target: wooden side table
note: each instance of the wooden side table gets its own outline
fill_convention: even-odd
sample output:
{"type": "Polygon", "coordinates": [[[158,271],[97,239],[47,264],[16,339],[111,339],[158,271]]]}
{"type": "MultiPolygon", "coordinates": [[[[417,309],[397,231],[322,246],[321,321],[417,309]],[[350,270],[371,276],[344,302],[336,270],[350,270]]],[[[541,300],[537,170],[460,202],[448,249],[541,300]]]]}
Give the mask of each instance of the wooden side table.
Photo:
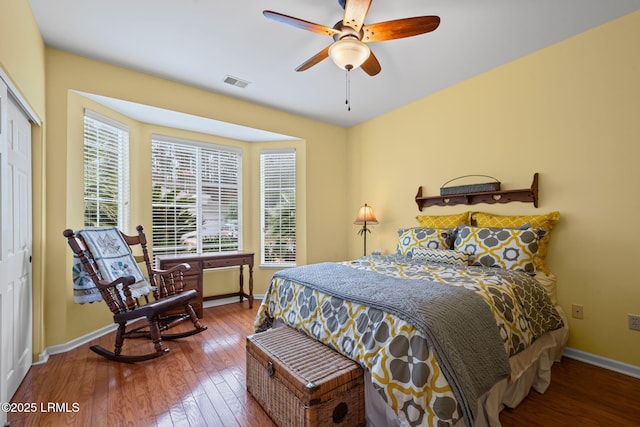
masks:
{"type": "Polygon", "coordinates": [[[250,252],[221,252],[219,253],[210,253],[179,255],[161,255],[156,257],[159,269],[168,269],[178,264],[185,263],[189,264],[191,267],[189,271],[185,273],[185,289],[196,289],[198,293],[197,297],[192,300],[192,306],[200,318],[203,314],[203,301],[238,296],[241,303],[245,297],[249,303],[249,308],[253,308],[253,277],[254,253],[250,252]],[[238,266],[240,270],[239,283],[239,291],[220,295],[203,297],[203,270],[211,269],[238,266]],[[248,294],[244,289],[244,280],[243,267],[247,264],[249,271],[249,279],[248,294]]]}

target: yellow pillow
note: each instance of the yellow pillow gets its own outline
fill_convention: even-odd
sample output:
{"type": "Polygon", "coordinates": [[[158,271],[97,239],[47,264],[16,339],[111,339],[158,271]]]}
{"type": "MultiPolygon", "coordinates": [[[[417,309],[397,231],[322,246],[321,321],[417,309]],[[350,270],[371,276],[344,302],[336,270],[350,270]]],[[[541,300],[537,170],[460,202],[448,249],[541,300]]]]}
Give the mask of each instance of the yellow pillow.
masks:
{"type": "Polygon", "coordinates": [[[534,262],[536,269],[542,271],[548,275],[550,272],[546,264],[546,252],[552,230],[560,218],[560,213],[556,211],[548,214],[542,215],[504,216],[480,212],[476,212],[471,215],[478,227],[511,228],[519,227],[528,223],[531,229],[538,228],[544,229],[547,233],[540,239],[538,250],[534,258],[534,262]]]}
{"type": "Polygon", "coordinates": [[[418,215],[416,218],[422,228],[455,228],[459,225],[470,225],[470,216],[471,212],[464,212],[459,214],[436,216],[418,215]]]}

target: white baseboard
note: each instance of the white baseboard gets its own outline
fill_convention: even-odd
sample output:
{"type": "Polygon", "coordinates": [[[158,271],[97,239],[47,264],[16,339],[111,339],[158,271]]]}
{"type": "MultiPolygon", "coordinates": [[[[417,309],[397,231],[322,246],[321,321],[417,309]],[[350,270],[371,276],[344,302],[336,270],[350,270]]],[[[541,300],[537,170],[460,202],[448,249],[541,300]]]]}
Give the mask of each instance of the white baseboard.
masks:
{"type": "MultiPolygon", "coordinates": [[[[113,324],[101,328],[62,344],[47,347],[43,352],[38,355],[38,361],[33,363],[33,365],[39,365],[47,362],[50,355],[63,353],[69,351],[111,332],[115,331],[117,329],[117,325],[113,324]]],[[[203,308],[218,306],[238,302],[238,297],[230,297],[216,300],[204,301],[203,304],[203,308]]],[[[254,304],[259,304],[263,297],[263,295],[254,295],[254,304]]]]}
{"type": "MultiPolygon", "coordinates": [[[[203,301],[203,308],[207,308],[217,306],[229,304],[233,303],[237,303],[239,301],[239,297],[235,296],[230,297],[213,300],[203,301]]],[[[263,294],[254,294],[254,304],[260,304],[264,296],[263,294]]]]}
{"type": "Polygon", "coordinates": [[[564,351],[563,355],[566,357],[581,361],[590,364],[640,379],[640,366],[633,365],[582,351],[567,347],[564,351]]]}
{"type": "Polygon", "coordinates": [[[62,353],[69,351],[104,335],[116,330],[118,325],[113,324],[106,326],[82,336],[74,339],[65,343],[48,347],[40,354],[39,353],[38,361],[32,364],[35,365],[46,363],[50,355],[62,353]]]}

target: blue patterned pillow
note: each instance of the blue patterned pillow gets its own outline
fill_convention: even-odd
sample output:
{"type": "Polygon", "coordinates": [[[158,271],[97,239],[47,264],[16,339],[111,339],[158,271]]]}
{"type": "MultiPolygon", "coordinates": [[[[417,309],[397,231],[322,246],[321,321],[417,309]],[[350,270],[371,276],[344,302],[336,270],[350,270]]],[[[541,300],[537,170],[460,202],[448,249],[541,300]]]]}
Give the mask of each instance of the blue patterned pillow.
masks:
{"type": "Polygon", "coordinates": [[[467,266],[469,263],[470,254],[465,252],[455,250],[423,248],[415,248],[413,251],[413,259],[424,259],[422,260],[438,263],[442,263],[467,266]]]}
{"type": "Polygon", "coordinates": [[[407,229],[398,229],[399,238],[396,253],[400,255],[412,257],[415,249],[425,248],[436,249],[450,249],[454,238],[454,231],[451,229],[425,228],[411,228],[407,229]]]}

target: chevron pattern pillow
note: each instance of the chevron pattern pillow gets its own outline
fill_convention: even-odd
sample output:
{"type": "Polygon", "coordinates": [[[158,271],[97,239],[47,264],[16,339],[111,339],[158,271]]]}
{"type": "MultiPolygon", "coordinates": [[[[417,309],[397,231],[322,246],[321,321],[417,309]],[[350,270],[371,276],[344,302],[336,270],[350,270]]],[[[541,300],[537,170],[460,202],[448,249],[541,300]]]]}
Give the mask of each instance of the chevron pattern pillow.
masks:
{"type": "Polygon", "coordinates": [[[423,248],[415,248],[412,254],[412,259],[419,259],[431,262],[467,266],[469,263],[470,254],[468,253],[456,250],[441,249],[423,248]]]}

